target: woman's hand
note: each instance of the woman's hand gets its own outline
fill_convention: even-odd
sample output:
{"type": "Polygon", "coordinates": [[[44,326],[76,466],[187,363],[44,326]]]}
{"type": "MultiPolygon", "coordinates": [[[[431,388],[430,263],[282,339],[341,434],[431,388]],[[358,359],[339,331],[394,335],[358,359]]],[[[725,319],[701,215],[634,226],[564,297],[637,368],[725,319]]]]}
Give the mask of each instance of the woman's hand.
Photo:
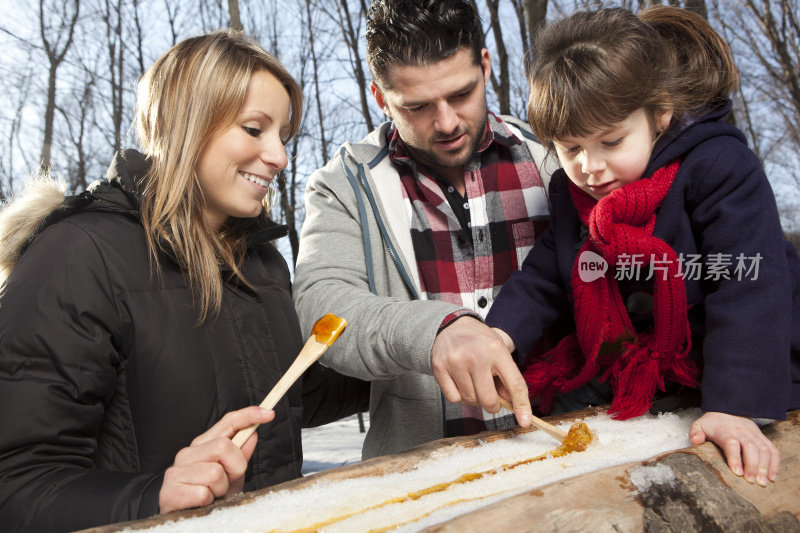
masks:
{"type": "Polygon", "coordinates": [[[195,438],[189,446],[180,450],[176,455],[173,465],[166,470],[159,496],[160,513],[206,505],[217,499],[242,491],[246,468],[257,441],[257,433],[253,433],[240,449],[230,440],[238,431],[251,425],[267,423],[274,419],[274,411],[253,406],[228,413],[206,432],[195,438]]]}
{"type": "Polygon", "coordinates": [[[731,415],[719,412],[706,412],[692,424],[689,434],[692,445],[701,444],[707,440],[711,441],[718,445],[723,451],[730,469],[736,475],[743,476],[748,482],[766,486],[767,482],[776,480],[780,459],[780,452],[772,442],[764,435],[756,424],[748,418],[731,415]]]}

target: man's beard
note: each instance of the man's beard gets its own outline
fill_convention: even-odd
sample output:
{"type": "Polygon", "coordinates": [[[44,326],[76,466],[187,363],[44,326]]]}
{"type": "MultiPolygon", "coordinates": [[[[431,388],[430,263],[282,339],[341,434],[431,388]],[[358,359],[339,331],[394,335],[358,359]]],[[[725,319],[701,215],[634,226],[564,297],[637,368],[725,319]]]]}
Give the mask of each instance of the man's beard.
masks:
{"type": "Polygon", "coordinates": [[[433,146],[439,140],[455,138],[465,134],[472,135],[470,139],[468,148],[459,159],[454,159],[443,157],[432,150],[424,150],[414,147],[408,147],[413,154],[415,159],[422,163],[435,168],[456,168],[463,167],[472,157],[479,147],[483,140],[488,118],[485,112],[482,120],[473,132],[469,129],[457,130],[455,135],[451,134],[444,136],[436,136],[429,140],[429,146],[433,146]]]}

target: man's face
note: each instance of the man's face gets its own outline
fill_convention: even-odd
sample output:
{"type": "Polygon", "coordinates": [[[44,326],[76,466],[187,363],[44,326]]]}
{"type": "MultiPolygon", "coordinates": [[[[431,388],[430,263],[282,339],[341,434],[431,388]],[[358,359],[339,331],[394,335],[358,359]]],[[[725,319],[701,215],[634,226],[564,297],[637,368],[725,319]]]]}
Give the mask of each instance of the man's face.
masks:
{"type": "Polygon", "coordinates": [[[390,67],[387,78],[390,89],[380,89],[374,82],[371,88],[377,103],[386,114],[392,118],[401,138],[415,159],[425,164],[441,174],[445,178],[459,172],[484,139],[487,117],[485,87],[490,75],[490,61],[488,51],[483,48],[480,64],[475,64],[470,49],[463,48],[454,55],[436,63],[421,66],[395,65],[390,67]]]}

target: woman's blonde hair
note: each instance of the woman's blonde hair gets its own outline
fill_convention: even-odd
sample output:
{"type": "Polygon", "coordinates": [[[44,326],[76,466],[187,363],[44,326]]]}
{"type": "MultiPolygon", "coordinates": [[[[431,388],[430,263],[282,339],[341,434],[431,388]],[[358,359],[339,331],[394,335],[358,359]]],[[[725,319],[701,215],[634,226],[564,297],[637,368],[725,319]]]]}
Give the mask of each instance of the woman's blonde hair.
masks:
{"type": "Polygon", "coordinates": [[[624,120],[629,114],[643,107],[650,110],[668,109],[677,118],[705,113],[724,106],[738,85],[738,74],[728,46],[700,15],[684,9],[668,6],[657,6],[640,11],[638,16],[623,8],[612,8],[595,11],[580,11],[548,25],[539,32],[526,65],[530,89],[528,119],[534,132],[544,144],[552,148],[552,139],[594,134],[605,126],[624,120]]]}
{"type": "Polygon", "coordinates": [[[158,273],[158,257],[161,252],[169,253],[184,271],[199,307],[199,323],[218,313],[221,305],[223,277],[221,267],[230,268],[230,276],[247,284],[240,270],[246,251],[246,229],[254,225],[264,225],[269,213],[269,198],[264,199],[265,208],[257,219],[232,219],[219,233],[209,226],[203,216],[205,204],[196,171],[201,154],[217,130],[233,123],[244,103],[249,82],[254,72],[265,71],[273,75],[287,91],[291,102],[290,137],[296,134],[302,117],[302,91],[294,79],[277,60],[252,39],[238,31],[220,30],[212,33],[187,39],[175,45],[160,57],[145,73],[138,84],[135,122],[141,149],[151,161],[150,170],[143,179],[141,213],[154,269],[158,273]]]}

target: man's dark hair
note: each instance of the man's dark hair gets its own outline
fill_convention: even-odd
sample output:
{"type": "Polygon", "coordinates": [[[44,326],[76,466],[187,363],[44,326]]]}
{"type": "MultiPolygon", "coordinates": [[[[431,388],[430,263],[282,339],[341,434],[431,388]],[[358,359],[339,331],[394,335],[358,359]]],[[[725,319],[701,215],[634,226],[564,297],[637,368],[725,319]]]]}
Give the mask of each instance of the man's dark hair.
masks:
{"type": "Polygon", "coordinates": [[[373,0],[370,7],[366,33],[368,65],[375,81],[381,88],[390,88],[387,75],[389,67],[393,64],[417,66],[431,64],[455,55],[463,47],[470,49],[476,64],[480,64],[483,36],[480,17],[471,1],[467,0],[373,0]]]}

